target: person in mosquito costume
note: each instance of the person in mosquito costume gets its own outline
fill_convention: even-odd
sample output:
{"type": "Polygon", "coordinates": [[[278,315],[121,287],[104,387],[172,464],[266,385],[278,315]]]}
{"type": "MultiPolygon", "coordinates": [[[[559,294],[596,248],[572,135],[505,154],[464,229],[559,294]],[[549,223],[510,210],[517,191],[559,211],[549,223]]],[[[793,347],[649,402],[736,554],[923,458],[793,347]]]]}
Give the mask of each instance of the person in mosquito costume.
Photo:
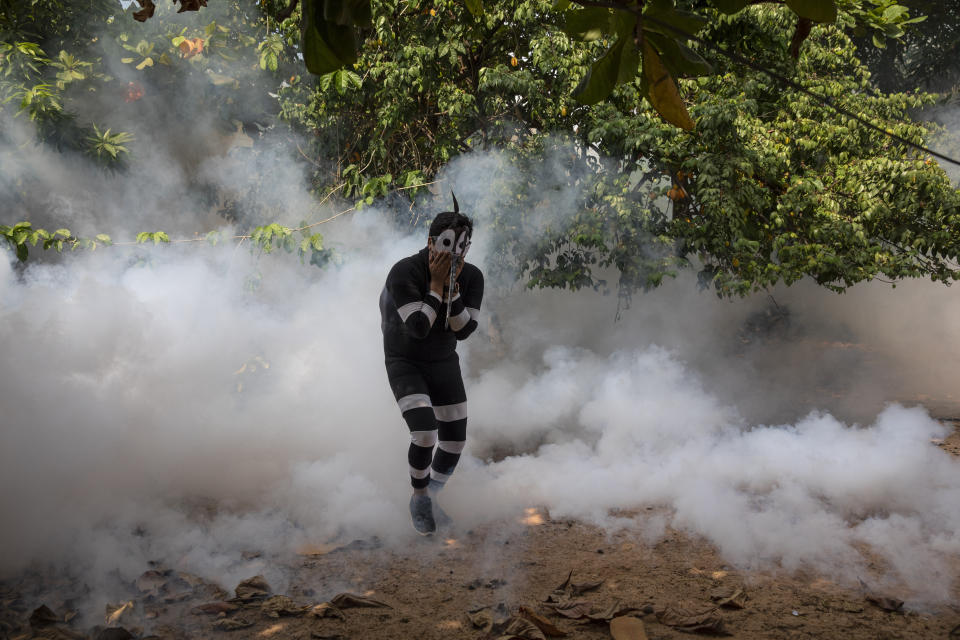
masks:
{"type": "Polygon", "coordinates": [[[423,535],[430,535],[450,520],[435,503],[436,494],[442,489],[457,465],[466,440],[467,402],[456,346],[475,331],[483,294],[484,281],[481,269],[463,260],[469,248],[473,227],[472,221],[460,211],[454,194],[453,211],[439,212],[430,225],[427,246],[414,255],[402,259],[391,268],[380,297],[381,326],[384,340],[385,364],[390,386],[412,437],[408,452],[409,469],[413,491],[409,506],[414,528],[423,535]]]}

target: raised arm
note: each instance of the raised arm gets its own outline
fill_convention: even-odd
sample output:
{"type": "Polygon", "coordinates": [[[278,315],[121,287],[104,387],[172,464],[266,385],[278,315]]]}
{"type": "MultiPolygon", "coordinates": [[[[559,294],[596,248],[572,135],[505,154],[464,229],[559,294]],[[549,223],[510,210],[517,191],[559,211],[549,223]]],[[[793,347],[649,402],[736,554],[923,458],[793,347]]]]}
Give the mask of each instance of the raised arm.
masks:
{"type": "Polygon", "coordinates": [[[458,340],[464,340],[477,328],[480,309],[483,295],[484,283],[483,276],[479,269],[474,269],[467,281],[463,283],[463,290],[457,293],[452,300],[451,309],[450,327],[458,340]]]}

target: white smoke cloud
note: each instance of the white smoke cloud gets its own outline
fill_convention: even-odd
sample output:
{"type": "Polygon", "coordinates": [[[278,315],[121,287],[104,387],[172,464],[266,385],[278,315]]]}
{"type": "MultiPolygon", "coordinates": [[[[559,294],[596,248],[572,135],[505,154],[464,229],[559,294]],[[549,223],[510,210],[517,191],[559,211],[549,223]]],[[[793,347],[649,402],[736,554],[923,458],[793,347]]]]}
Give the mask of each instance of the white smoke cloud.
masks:
{"type": "MultiPolygon", "coordinates": [[[[39,561],[71,565],[98,577],[116,570],[129,580],[155,558],[231,585],[251,572],[244,550],[284,555],[304,543],[373,535],[400,546],[412,537],[407,512],[406,429],[391,396],[383,367],[377,299],[390,264],[422,247],[425,238],[395,233],[388,210],[367,209],[318,228],[343,259],[321,270],[287,256],[263,256],[232,244],[113,248],[72,255],[60,264],[34,263],[22,270],[0,260],[0,406],[4,407],[0,437],[0,508],[11,524],[0,531],[0,570],[9,575],[39,561]]],[[[691,278],[685,278],[643,297],[615,324],[616,299],[591,292],[526,292],[490,287],[479,332],[461,348],[471,407],[468,448],[444,501],[464,526],[509,517],[522,507],[542,504],[556,517],[575,517],[654,540],[669,525],[704,536],[734,565],[760,569],[809,567],[842,580],[853,580],[865,562],[862,544],[890,565],[890,578],[908,585],[915,599],[946,600],[951,579],[940,558],[960,552],[960,464],[929,442],[946,431],[922,409],[883,404],[916,367],[889,368],[958,349],[953,291],[916,284],[896,289],[864,287],[840,298],[806,287],[774,292],[779,304],[792,310],[788,332],[744,334],[745,321],[771,305],[763,295],[731,304],[696,290],[691,278]],[[857,425],[819,411],[828,405],[839,415],[866,415],[857,425]],[[661,507],[657,516],[628,515],[647,506],[661,507]],[[857,349],[830,347],[841,340],[862,345],[857,349]],[[824,397],[823,384],[848,396],[824,397]]],[[[472,259],[482,266],[490,252],[482,225],[493,207],[489,177],[509,170],[495,152],[462,157],[445,176],[464,208],[478,215],[472,259]]],[[[162,229],[168,189],[190,201],[190,181],[157,165],[162,177],[140,193],[141,207],[130,226],[152,220],[162,229]]],[[[76,209],[81,218],[100,203],[99,216],[114,196],[132,197],[128,176],[101,176],[76,209]]],[[[292,165],[269,197],[290,193],[285,219],[319,218],[292,165]]],[[[205,178],[231,187],[249,164],[239,150],[205,178]]],[[[209,230],[210,218],[199,206],[187,208],[177,227],[186,235],[209,230]]],[[[550,192],[559,219],[572,213],[573,191],[550,192]]],[[[948,392],[932,381],[956,360],[925,362],[933,393],[948,392]]],[[[285,578],[267,562],[258,566],[277,587],[285,578]]],[[[71,172],[69,164],[47,155],[57,172],[71,172]]],[[[445,190],[433,209],[447,209],[445,190]]]]}

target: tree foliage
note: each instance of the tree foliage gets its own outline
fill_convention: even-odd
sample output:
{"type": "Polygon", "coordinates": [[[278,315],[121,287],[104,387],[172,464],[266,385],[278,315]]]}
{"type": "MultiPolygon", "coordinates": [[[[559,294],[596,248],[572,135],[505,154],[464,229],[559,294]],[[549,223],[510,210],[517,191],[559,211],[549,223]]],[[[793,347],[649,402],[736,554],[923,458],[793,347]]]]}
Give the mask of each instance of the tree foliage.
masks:
{"type": "MultiPolygon", "coordinates": [[[[261,13],[236,3],[222,21],[174,23],[161,7],[149,23],[107,30],[110,43],[95,49],[123,63],[136,82],[108,78],[82,37],[7,39],[1,65],[6,99],[38,122],[41,135],[52,141],[69,120],[70,86],[86,81],[96,92],[112,85],[142,96],[186,73],[205,80],[204,105],[227,122],[291,128],[312,141],[301,152],[318,195],[334,194],[363,207],[384,196],[413,205],[449,161],[471,151],[494,150],[503,157],[486,197],[498,214],[487,232],[495,236],[497,264],[523,274],[530,286],[606,287],[608,274],[615,272],[621,296],[658,284],[681,268],[694,267],[703,285],[729,296],[807,277],[838,291],[862,280],[923,276],[946,282],[958,278],[960,197],[942,171],[922,154],[729,57],[731,53],[803,85],[875,125],[918,144],[926,144],[933,131],[910,115],[935,99],[930,94],[883,93],[876,88],[849,37],[855,30],[895,37],[917,17],[890,0],[846,0],[824,3],[777,3],[650,1],[640,12],[619,6],[557,7],[546,0],[507,0],[483,3],[454,0],[374,0],[369,22],[347,63],[312,78],[301,76],[305,20],[323,1],[285,15],[286,2],[265,2],[261,13]],[[698,37],[692,40],[661,25],[672,21],[698,37]],[[234,74],[237,67],[257,69],[255,74],[234,74]]],[[[109,165],[137,145],[106,122],[82,123],[81,147],[109,165]]],[[[252,236],[260,247],[311,248],[315,241],[302,230],[278,225],[267,210],[255,212],[252,236]]],[[[322,19],[360,30],[367,18],[327,16],[322,19]]],[[[4,231],[8,243],[26,233],[14,225],[4,231]]]]}

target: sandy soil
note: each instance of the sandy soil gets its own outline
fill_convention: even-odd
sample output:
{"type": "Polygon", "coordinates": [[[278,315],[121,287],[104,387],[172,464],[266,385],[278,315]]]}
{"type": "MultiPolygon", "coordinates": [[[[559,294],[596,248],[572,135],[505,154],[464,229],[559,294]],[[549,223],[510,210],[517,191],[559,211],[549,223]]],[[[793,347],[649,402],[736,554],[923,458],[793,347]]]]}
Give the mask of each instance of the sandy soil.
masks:
{"type": "MultiPolygon", "coordinates": [[[[287,559],[266,561],[283,563],[289,583],[281,593],[289,599],[255,595],[242,602],[236,599],[235,585],[213,585],[199,578],[155,567],[130,588],[130,605],[107,624],[101,612],[73,612],[68,580],[60,597],[41,602],[52,578],[31,574],[0,584],[0,637],[26,639],[35,637],[122,640],[129,637],[170,639],[212,637],[245,640],[268,638],[372,638],[434,640],[457,638],[541,638],[536,628],[510,620],[523,608],[549,622],[546,630],[584,639],[611,638],[610,617],[616,613],[641,619],[648,639],[691,638],[691,632],[676,628],[677,621],[700,622],[700,633],[720,633],[739,638],[836,638],[865,639],[960,638],[960,587],[955,588],[953,604],[922,611],[898,609],[897,593],[878,594],[853,585],[839,585],[819,576],[799,571],[788,575],[738,571],[728,566],[709,544],[672,530],[652,546],[625,532],[611,535],[580,522],[551,519],[548,514],[531,509],[508,522],[416,540],[406,548],[390,548],[373,541],[306,549],[287,559]],[[567,618],[546,602],[551,597],[572,614],[594,612],[596,620],[567,618]],[[358,607],[339,594],[346,592],[387,605],[358,607]],[[202,613],[195,608],[207,602],[231,611],[202,613]],[[52,613],[34,611],[46,603],[52,613]],[[315,606],[331,601],[338,607],[315,606]],[[222,626],[243,627],[227,632],[222,626]]],[[[960,457],[960,421],[953,434],[937,445],[960,457]]]]}

